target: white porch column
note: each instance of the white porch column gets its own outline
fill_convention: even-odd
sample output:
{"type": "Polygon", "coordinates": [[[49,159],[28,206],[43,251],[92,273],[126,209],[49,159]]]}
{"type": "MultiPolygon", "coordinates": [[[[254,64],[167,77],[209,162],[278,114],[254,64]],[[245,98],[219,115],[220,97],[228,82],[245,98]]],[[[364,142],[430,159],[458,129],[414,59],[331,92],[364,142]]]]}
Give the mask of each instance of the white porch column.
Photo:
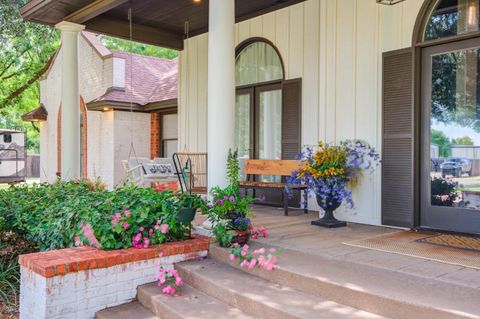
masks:
{"type": "Polygon", "coordinates": [[[80,129],[80,104],[79,79],[78,34],[86,27],[73,23],[64,21],[57,24],[56,27],[61,31],[62,45],[61,49],[62,53],[61,58],[62,71],[61,108],[62,112],[61,117],[61,179],[67,181],[80,177],[80,140],[81,136],[80,129]]]}
{"type": "Polygon", "coordinates": [[[208,138],[207,142],[208,156],[208,188],[210,189],[215,186],[226,186],[226,161],[229,148],[234,148],[235,108],[235,0],[209,0],[209,27],[208,50],[208,138]]]}

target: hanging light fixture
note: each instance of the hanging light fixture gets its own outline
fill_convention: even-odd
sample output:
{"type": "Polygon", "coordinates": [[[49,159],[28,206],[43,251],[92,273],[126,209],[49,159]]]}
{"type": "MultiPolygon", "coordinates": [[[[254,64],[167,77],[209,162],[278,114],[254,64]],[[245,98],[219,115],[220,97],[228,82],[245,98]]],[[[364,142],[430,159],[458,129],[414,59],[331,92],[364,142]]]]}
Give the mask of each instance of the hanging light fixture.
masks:
{"type": "Polygon", "coordinates": [[[404,1],[406,0],[376,0],[377,4],[389,5],[393,5],[404,1]]]}

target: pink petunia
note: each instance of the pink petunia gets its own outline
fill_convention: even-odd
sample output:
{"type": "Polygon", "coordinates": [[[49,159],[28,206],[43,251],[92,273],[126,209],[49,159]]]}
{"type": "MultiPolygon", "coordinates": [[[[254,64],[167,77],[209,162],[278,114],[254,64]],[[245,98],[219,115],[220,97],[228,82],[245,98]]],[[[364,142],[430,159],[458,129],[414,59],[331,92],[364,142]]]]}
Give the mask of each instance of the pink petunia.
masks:
{"type": "Polygon", "coordinates": [[[174,295],[176,293],[176,289],[173,287],[169,285],[167,285],[167,286],[163,288],[163,293],[169,295],[174,295]]]}
{"type": "Polygon", "coordinates": [[[167,224],[162,224],[160,227],[160,232],[164,234],[168,233],[169,229],[169,225],[167,224]]]}
{"type": "Polygon", "coordinates": [[[265,254],[265,248],[261,248],[256,250],[252,253],[255,254],[265,254]]]}
{"type": "Polygon", "coordinates": [[[94,231],[91,225],[89,224],[87,224],[82,227],[82,232],[85,237],[88,240],[89,244],[91,247],[100,248],[101,246],[100,242],[99,242],[95,236],[94,231]]]}
{"type": "Polygon", "coordinates": [[[125,210],[124,214],[127,218],[131,216],[131,212],[129,210],[125,210]]]}
{"type": "Polygon", "coordinates": [[[128,222],[124,222],[122,225],[122,226],[125,230],[129,229],[130,226],[128,222]]]}

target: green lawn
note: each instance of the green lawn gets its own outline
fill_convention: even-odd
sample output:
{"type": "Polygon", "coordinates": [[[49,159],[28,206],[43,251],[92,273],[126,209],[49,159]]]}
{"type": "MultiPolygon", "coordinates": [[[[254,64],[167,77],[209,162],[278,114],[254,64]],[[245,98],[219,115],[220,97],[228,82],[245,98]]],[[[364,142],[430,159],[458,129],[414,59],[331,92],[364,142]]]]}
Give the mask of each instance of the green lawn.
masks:
{"type": "Polygon", "coordinates": [[[471,185],[473,186],[468,186],[461,188],[461,190],[466,191],[471,191],[480,192],[480,185],[471,185]]]}

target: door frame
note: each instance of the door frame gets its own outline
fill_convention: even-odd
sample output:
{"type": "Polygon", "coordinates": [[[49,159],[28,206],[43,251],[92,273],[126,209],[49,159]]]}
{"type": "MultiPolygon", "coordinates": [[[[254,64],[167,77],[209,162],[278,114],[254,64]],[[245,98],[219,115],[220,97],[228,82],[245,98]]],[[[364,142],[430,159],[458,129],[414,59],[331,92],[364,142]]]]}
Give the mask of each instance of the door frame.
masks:
{"type": "Polygon", "coordinates": [[[431,188],[430,175],[431,171],[430,144],[430,130],[432,75],[431,60],[431,56],[465,49],[478,47],[480,50],[480,37],[476,38],[436,45],[422,48],[421,57],[422,69],[420,82],[422,95],[421,100],[421,135],[420,139],[422,147],[420,153],[420,224],[422,228],[433,229],[439,229],[454,232],[480,234],[479,226],[475,227],[480,219],[480,211],[466,208],[460,208],[436,206],[431,206],[431,188]],[[461,220],[461,224],[457,221],[461,220]]]}
{"type": "Polygon", "coordinates": [[[160,157],[165,157],[164,146],[164,141],[178,141],[178,126],[177,129],[177,138],[175,139],[163,139],[163,119],[165,115],[168,115],[177,114],[178,117],[178,107],[171,107],[171,108],[155,111],[158,115],[158,120],[157,118],[159,130],[158,135],[158,147],[159,149],[157,150],[160,157]]]}

